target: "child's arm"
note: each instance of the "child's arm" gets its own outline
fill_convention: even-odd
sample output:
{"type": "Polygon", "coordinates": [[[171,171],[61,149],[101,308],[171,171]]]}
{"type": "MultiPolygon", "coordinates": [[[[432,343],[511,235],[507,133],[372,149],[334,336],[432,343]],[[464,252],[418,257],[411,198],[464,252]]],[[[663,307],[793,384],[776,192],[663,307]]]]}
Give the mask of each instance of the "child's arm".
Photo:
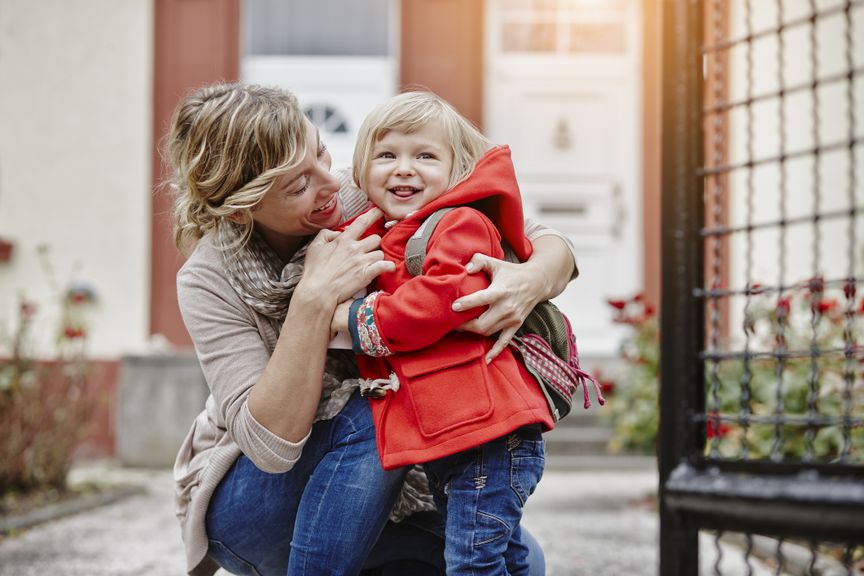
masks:
{"type": "Polygon", "coordinates": [[[452,303],[458,298],[489,287],[489,280],[485,274],[470,274],[465,267],[475,253],[487,254],[494,258],[503,258],[498,230],[486,217],[474,209],[462,207],[449,212],[437,226],[429,242],[422,275],[411,278],[391,293],[378,291],[352,303],[348,317],[348,322],[355,351],[372,356],[381,356],[424,348],[438,341],[446,334],[482,313],[482,307],[461,311],[452,310],[452,303]]]}

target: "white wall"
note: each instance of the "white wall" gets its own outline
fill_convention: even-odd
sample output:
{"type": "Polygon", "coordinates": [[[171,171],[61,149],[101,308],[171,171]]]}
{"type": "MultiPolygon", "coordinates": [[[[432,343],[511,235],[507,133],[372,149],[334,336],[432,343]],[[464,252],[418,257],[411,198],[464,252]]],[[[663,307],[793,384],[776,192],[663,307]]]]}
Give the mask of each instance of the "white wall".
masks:
{"type": "Polygon", "coordinates": [[[39,305],[40,340],[50,344],[50,317],[58,308],[35,252],[39,244],[49,246],[58,284],[73,280],[91,285],[99,299],[91,311],[90,350],[94,357],[109,358],[141,347],[147,338],[149,317],[149,228],[151,204],[152,0],[0,0],[0,235],[16,243],[13,261],[0,264],[0,326],[8,328],[14,320],[18,294],[22,291],[39,305]]]}

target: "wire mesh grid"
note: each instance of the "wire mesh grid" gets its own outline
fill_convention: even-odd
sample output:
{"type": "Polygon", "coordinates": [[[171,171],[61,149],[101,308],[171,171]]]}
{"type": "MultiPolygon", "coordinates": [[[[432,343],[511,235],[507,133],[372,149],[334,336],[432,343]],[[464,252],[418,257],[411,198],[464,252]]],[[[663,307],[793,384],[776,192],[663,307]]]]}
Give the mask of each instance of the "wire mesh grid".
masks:
{"type": "Polygon", "coordinates": [[[699,172],[704,181],[706,216],[701,235],[705,243],[705,285],[699,294],[706,306],[706,339],[702,355],[706,368],[706,411],[694,417],[705,427],[707,460],[864,464],[864,200],[864,0],[710,0],[705,11],[704,96],[705,167],[699,172]]]}
{"type": "Polygon", "coordinates": [[[806,575],[841,576],[861,574],[862,547],[850,543],[824,542],[802,539],[785,539],[755,534],[727,531],[702,531],[699,536],[702,553],[700,574],[704,576],[737,574],[751,576],[788,575],[806,575]]]}

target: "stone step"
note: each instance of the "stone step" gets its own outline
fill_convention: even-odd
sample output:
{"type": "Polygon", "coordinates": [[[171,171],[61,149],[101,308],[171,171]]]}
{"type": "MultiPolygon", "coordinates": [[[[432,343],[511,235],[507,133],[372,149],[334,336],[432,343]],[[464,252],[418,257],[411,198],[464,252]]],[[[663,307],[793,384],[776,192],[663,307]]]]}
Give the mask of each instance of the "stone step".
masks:
{"type": "Polygon", "coordinates": [[[596,410],[593,404],[588,410],[582,409],[581,404],[573,407],[572,411],[563,419],[556,424],[556,429],[565,428],[583,427],[587,426],[591,427],[608,425],[602,414],[602,408],[596,410]]]}
{"type": "Polygon", "coordinates": [[[608,427],[598,426],[580,426],[578,427],[569,427],[557,428],[545,434],[547,454],[599,455],[604,455],[608,452],[606,448],[611,437],[611,431],[608,427]]]}
{"type": "Polygon", "coordinates": [[[658,462],[654,456],[632,455],[580,455],[552,454],[547,457],[546,464],[546,470],[567,471],[656,471],[658,462]]]}

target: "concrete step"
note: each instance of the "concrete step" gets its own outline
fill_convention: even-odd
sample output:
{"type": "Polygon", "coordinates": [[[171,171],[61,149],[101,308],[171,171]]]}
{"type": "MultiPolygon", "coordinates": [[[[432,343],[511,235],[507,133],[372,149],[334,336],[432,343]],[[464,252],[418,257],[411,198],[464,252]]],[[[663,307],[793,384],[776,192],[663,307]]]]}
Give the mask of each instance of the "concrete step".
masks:
{"type": "Polygon", "coordinates": [[[657,471],[657,462],[655,456],[631,455],[584,455],[550,454],[546,460],[546,470],[560,471],[657,471]]]}
{"type": "Polygon", "coordinates": [[[607,451],[607,446],[612,434],[611,429],[603,426],[573,426],[556,428],[544,435],[546,442],[546,454],[593,455],[605,455],[607,451]]]}
{"type": "Polygon", "coordinates": [[[584,410],[580,404],[574,406],[571,412],[563,419],[556,424],[556,429],[565,428],[570,428],[588,426],[592,427],[608,425],[602,414],[602,408],[597,408],[593,405],[588,410],[584,410]]]}

